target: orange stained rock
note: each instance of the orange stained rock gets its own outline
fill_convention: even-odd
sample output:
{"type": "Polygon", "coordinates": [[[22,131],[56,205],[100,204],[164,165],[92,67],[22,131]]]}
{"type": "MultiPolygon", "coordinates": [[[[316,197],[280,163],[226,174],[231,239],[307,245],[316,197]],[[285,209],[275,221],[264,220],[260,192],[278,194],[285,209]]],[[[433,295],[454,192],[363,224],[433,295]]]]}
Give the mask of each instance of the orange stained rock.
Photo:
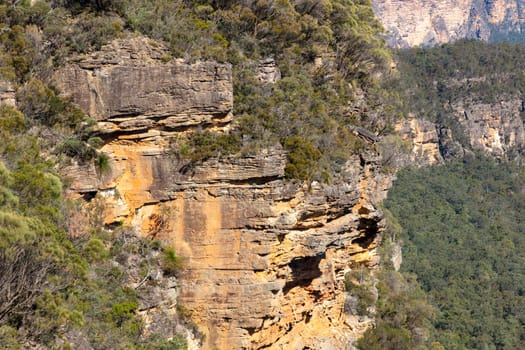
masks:
{"type": "MultiPolygon", "coordinates": [[[[127,212],[114,211],[106,214],[108,221],[121,219],[126,224],[132,224],[135,211],[153,200],[149,191],[153,181],[151,156],[145,156],[146,151],[151,151],[152,148],[159,148],[156,145],[123,141],[116,141],[108,144],[103,147],[101,151],[109,156],[110,160],[111,175],[105,182],[103,188],[114,188],[116,198],[124,202],[127,212]]],[[[124,206],[120,205],[120,209],[124,206]]]]}

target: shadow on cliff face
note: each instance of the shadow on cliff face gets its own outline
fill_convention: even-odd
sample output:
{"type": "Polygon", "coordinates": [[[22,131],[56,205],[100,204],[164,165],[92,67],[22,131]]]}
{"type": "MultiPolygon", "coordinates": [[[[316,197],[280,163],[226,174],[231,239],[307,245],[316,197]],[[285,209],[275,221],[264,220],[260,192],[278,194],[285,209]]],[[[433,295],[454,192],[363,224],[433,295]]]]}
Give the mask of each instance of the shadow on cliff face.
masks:
{"type": "Polygon", "coordinates": [[[376,219],[372,219],[360,218],[358,228],[362,232],[365,234],[353,240],[352,243],[357,244],[363,249],[367,249],[374,241],[379,231],[378,222],[376,219]]]}
{"type": "Polygon", "coordinates": [[[293,288],[297,286],[304,288],[311,284],[314,279],[320,277],[322,273],[319,267],[320,261],[325,258],[325,253],[320,254],[320,255],[297,258],[291,261],[289,265],[292,271],[291,270],[292,279],[289,281],[287,281],[283,289],[283,294],[285,295],[293,288]]]}

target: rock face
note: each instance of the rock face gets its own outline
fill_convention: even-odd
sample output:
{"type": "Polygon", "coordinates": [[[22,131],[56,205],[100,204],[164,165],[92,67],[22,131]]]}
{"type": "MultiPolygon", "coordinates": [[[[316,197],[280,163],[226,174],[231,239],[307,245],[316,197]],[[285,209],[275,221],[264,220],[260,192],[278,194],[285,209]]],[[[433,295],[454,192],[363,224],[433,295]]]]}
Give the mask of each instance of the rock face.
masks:
{"type": "Polygon", "coordinates": [[[410,0],[372,0],[373,6],[376,15],[383,24],[388,35],[388,44],[393,47],[402,48],[417,46],[431,46],[437,44],[451,42],[463,38],[475,38],[486,41],[508,39],[516,40],[523,35],[524,13],[525,0],[452,0],[442,1],[426,0],[422,1],[410,0]]]}
{"type": "Polygon", "coordinates": [[[410,118],[403,120],[396,125],[396,130],[404,141],[405,140],[409,145],[409,152],[407,152],[407,159],[401,160],[402,165],[408,164],[427,165],[437,164],[443,162],[443,157],[440,151],[440,135],[437,126],[432,122],[411,116],[410,118]]]}
{"type": "Polygon", "coordinates": [[[501,159],[512,159],[523,155],[525,148],[525,131],[523,115],[524,111],[524,101],[517,97],[507,96],[494,103],[487,103],[471,101],[465,101],[457,102],[452,105],[452,117],[461,129],[453,133],[450,125],[438,125],[414,116],[397,124],[396,129],[403,140],[409,144],[410,152],[404,155],[398,151],[397,165],[404,165],[410,164],[425,165],[439,163],[446,159],[461,157],[473,151],[482,153],[501,159]]]}
{"type": "Polygon", "coordinates": [[[494,156],[500,158],[520,153],[525,149],[525,132],[523,122],[523,108],[524,104],[522,100],[518,98],[508,98],[499,101],[493,104],[483,103],[456,103],[453,107],[455,111],[455,117],[460,123],[465,131],[472,148],[494,156]]]}
{"type": "Polygon", "coordinates": [[[281,73],[278,66],[273,58],[268,58],[260,61],[258,65],[255,70],[256,76],[260,81],[268,83],[274,83],[281,79],[281,73]]]}
{"type": "Polygon", "coordinates": [[[6,81],[0,80],[0,105],[4,104],[12,106],[16,106],[16,100],[15,91],[14,89],[10,83],[6,81]]]}
{"type": "MultiPolygon", "coordinates": [[[[169,193],[170,232],[181,254],[188,257],[188,269],[179,301],[193,310],[195,321],[202,326],[210,345],[223,349],[246,349],[273,348],[302,349],[306,346],[313,348],[347,348],[357,333],[349,328],[347,318],[353,318],[343,312],[345,296],[343,284],[344,272],[361,264],[374,265],[377,234],[381,228],[379,212],[372,206],[370,192],[388,187],[388,179],[380,179],[372,176],[373,163],[367,162],[362,167],[358,158],[349,168],[346,183],[324,188],[314,183],[310,189],[282,182],[284,157],[278,152],[262,155],[273,173],[257,174],[252,171],[234,171],[231,180],[217,180],[216,164],[202,164],[203,173],[212,174],[211,178],[196,178],[176,184],[169,193]]],[[[245,167],[241,164],[227,164],[226,168],[245,167]]]]}
{"type": "Polygon", "coordinates": [[[376,205],[386,194],[391,178],[378,172],[379,156],[371,151],[348,161],[340,178],[331,185],[289,183],[283,180],[286,156],[281,148],[268,149],[255,156],[235,156],[209,160],[190,168],[171,152],[170,139],[197,127],[227,130],[232,116],[231,66],[208,62],[165,62],[163,48],[142,38],[115,41],[94,54],[77,58],[56,74],[56,82],[64,93],[72,96],[89,115],[97,120],[97,128],[106,140],[101,150],[110,158],[110,171],[102,174],[93,166],[72,166],[64,171],[71,177],[71,195],[103,199],[106,225],[122,224],[133,226],[139,235],[158,238],[167,242],[186,260],[178,301],[191,311],[193,320],[205,335],[204,349],[347,349],[374,322],[370,318],[351,314],[345,307],[344,274],[355,267],[377,265],[376,247],[383,227],[382,216],[376,205]]]}
{"type": "Polygon", "coordinates": [[[231,113],[233,101],[231,65],[206,62],[190,64],[180,61],[170,61],[164,48],[159,44],[153,45],[147,38],[136,38],[132,40],[123,40],[115,41],[101,52],[77,58],[77,62],[72,62],[58,72],[55,77],[61,90],[72,97],[89,116],[100,122],[98,126],[101,132],[105,134],[117,133],[121,139],[142,138],[160,135],[161,132],[178,131],[197,126],[220,126],[231,121],[231,113]]]}

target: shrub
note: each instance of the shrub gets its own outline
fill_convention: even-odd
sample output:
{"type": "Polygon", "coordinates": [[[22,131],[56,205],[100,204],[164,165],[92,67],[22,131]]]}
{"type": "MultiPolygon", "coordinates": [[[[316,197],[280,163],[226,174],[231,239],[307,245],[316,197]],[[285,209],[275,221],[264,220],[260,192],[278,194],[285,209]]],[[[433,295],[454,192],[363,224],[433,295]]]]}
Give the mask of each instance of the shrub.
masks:
{"type": "MultiPolygon", "coordinates": [[[[229,155],[240,151],[241,146],[240,139],[238,135],[220,133],[209,131],[202,132],[197,132],[192,134],[189,139],[189,146],[188,157],[193,162],[202,161],[214,157],[219,157],[222,155],[229,155]]],[[[184,144],[181,148],[180,154],[186,153],[185,146],[184,144]]]]}
{"type": "Polygon", "coordinates": [[[62,144],[57,147],[56,152],[64,154],[70,157],[78,160],[82,163],[85,163],[95,158],[97,154],[95,150],[87,144],[79,139],[75,136],[72,136],[64,141],[62,144]]]}
{"type": "Polygon", "coordinates": [[[107,173],[111,170],[109,157],[105,154],[103,153],[99,153],[97,159],[97,165],[99,170],[102,174],[107,173]]]}
{"type": "Polygon", "coordinates": [[[357,344],[357,348],[361,350],[410,350],[415,348],[412,342],[410,332],[406,329],[395,328],[388,324],[382,324],[374,328],[370,329],[365,333],[363,337],[358,340],[357,344]]]}
{"type": "Polygon", "coordinates": [[[164,250],[162,262],[162,269],[166,275],[177,275],[181,271],[183,264],[183,258],[177,255],[176,254],[174,248],[168,248],[164,250]]]}
{"type": "Polygon", "coordinates": [[[84,248],[84,252],[88,261],[102,261],[108,257],[108,250],[100,239],[96,238],[91,238],[87,243],[84,248]]]}
{"type": "Polygon", "coordinates": [[[90,137],[87,142],[90,146],[96,149],[98,149],[102,147],[104,142],[103,141],[100,137],[90,137]]]}
{"type": "Polygon", "coordinates": [[[26,125],[24,115],[19,111],[15,108],[11,106],[3,104],[4,105],[0,105],[0,131],[4,136],[7,132],[12,133],[20,133],[26,129],[26,125]]]}
{"type": "Polygon", "coordinates": [[[126,301],[114,304],[111,310],[111,317],[118,326],[122,325],[126,321],[132,319],[135,313],[138,308],[138,303],[135,299],[130,301],[126,301]]]}
{"type": "Polygon", "coordinates": [[[188,345],[186,340],[184,336],[180,335],[176,335],[173,339],[168,340],[164,340],[158,341],[160,342],[155,345],[156,349],[163,350],[186,350],[188,349],[188,345]]]}
{"type": "Polygon", "coordinates": [[[22,350],[23,348],[21,344],[19,343],[18,338],[19,337],[18,332],[16,329],[7,325],[2,325],[4,326],[0,326],[0,345],[1,343],[5,350],[22,350]]]}
{"type": "Polygon", "coordinates": [[[18,106],[29,121],[33,124],[41,124],[47,126],[52,126],[56,125],[65,126],[75,129],[86,116],[79,108],[75,106],[69,101],[62,98],[54,88],[44,84],[41,80],[34,78],[27,83],[17,92],[18,106]]]}
{"type": "Polygon", "coordinates": [[[48,172],[39,169],[39,164],[35,165],[31,165],[22,161],[18,168],[12,173],[14,182],[13,187],[20,200],[20,206],[27,212],[33,215],[37,215],[43,218],[54,219],[59,219],[59,214],[58,208],[61,201],[62,189],[62,185],[58,177],[48,172]]]}
{"type": "Polygon", "coordinates": [[[314,175],[319,169],[318,162],[321,156],[321,152],[310,143],[309,141],[295,136],[285,139],[284,146],[287,151],[288,162],[285,168],[285,174],[288,179],[311,180],[314,175]]]}

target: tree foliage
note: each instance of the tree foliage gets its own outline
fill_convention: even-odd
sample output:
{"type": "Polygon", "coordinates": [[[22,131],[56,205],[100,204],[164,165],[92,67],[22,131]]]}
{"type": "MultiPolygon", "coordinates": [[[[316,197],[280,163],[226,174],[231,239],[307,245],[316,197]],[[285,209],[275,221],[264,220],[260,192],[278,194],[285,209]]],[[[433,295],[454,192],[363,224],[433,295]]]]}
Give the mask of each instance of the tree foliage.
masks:
{"type": "Polygon", "coordinates": [[[492,104],[509,99],[521,99],[525,91],[525,74],[521,68],[525,51],[525,46],[506,42],[494,43],[487,43],[474,40],[460,40],[454,43],[428,48],[415,48],[404,50],[400,50],[395,53],[400,79],[393,82],[387,90],[399,91],[405,102],[404,106],[396,105],[403,108],[405,114],[413,113],[420,117],[428,119],[452,130],[454,139],[461,142],[465,146],[469,146],[464,136],[465,132],[453,116],[453,105],[459,103],[467,108],[471,104],[487,103],[492,104]]]}
{"type": "Polygon", "coordinates": [[[402,172],[390,193],[386,205],[398,219],[403,229],[403,270],[415,273],[423,288],[439,311],[434,321],[436,337],[446,349],[516,349],[523,345],[525,320],[523,312],[525,304],[523,289],[525,285],[525,271],[523,267],[525,236],[523,223],[525,203],[524,188],[525,175],[522,168],[509,163],[499,163],[493,160],[481,157],[451,162],[445,166],[426,169],[410,169],[402,172]]]}

